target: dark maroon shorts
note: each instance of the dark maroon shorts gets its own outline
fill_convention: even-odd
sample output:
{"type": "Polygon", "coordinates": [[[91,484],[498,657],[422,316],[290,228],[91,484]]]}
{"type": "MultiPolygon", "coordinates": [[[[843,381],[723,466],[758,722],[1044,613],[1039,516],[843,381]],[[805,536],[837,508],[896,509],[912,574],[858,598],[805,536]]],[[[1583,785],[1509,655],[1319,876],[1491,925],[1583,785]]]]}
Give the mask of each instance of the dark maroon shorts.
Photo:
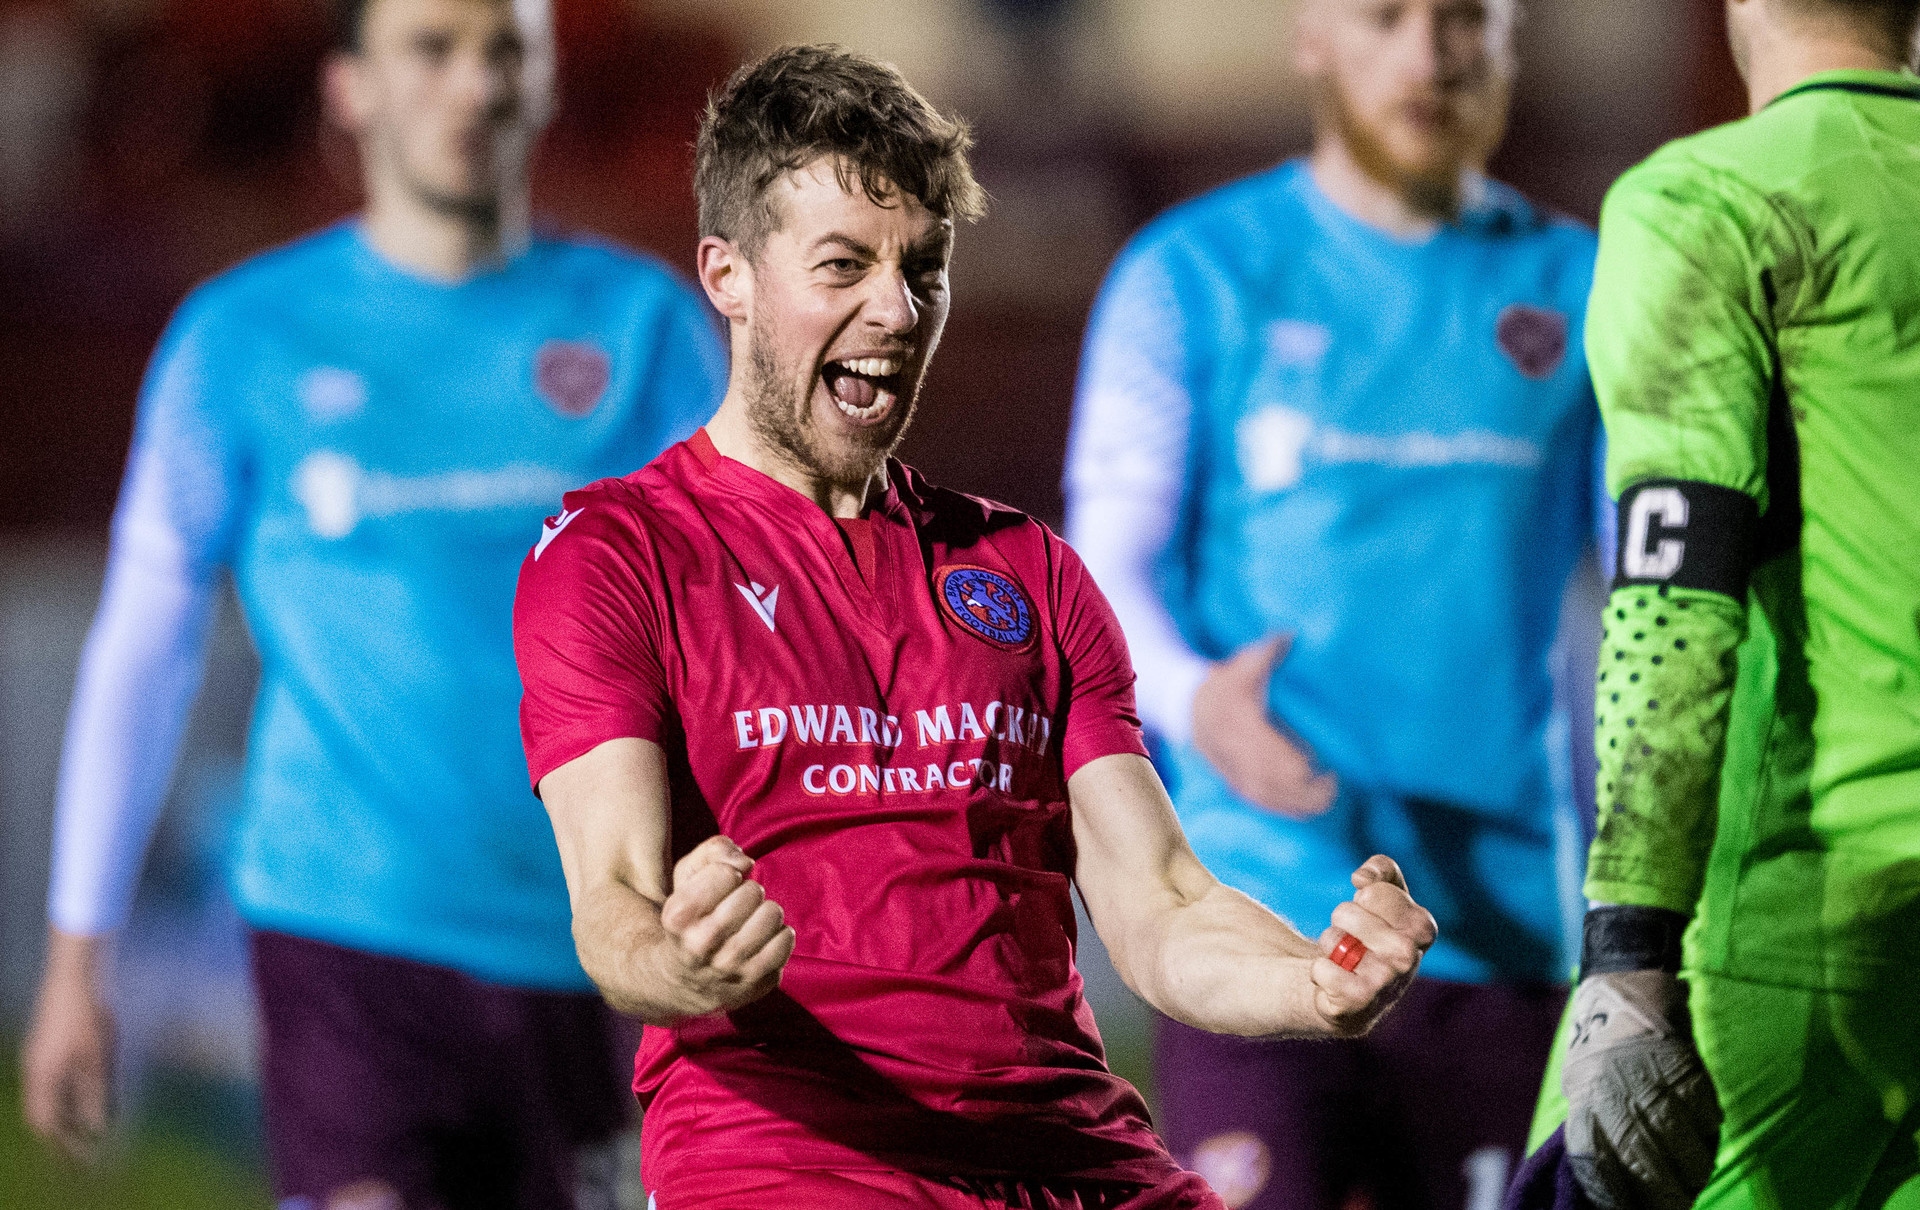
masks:
{"type": "Polygon", "coordinates": [[[1420,979],[1372,1034],[1356,1042],[1254,1041],[1215,1036],[1163,1019],[1158,1023],[1155,1060],[1161,1110],[1157,1121],[1177,1161],[1204,1176],[1232,1210],[1336,1210],[1358,1204],[1380,1210],[1479,1210],[1496,1208],[1518,1164],[1567,990],[1560,986],[1475,985],[1420,979]]]}
{"type": "Polygon", "coordinates": [[[276,1193],[286,1210],[321,1210],[342,1191],[364,1192],[359,1204],[422,1210],[573,1210],[579,1152],[612,1139],[633,1112],[611,1014],[597,996],[534,991],[487,984],[457,971],[271,932],[252,932],[250,940],[253,973],[260,1006],[266,1131],[276,1193]]]}

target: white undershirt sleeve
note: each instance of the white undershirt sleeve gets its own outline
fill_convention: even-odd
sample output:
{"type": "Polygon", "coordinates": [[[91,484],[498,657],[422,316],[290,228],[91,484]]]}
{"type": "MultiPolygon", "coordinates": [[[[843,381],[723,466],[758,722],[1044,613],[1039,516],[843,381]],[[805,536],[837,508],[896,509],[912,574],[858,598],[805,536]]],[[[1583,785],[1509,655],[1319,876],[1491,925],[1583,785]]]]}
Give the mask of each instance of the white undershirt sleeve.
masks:
{"type": "Polygon", "coordinates": [[[1090,321],[1070,436],[1065,479],[1067,537],[1105,593],[1121,623],[1136,668],[1139,712],[1148,727],[1173,744],[1190,741],[1192,698],[1212,667],[1182,636],[1156,585],[1158,563],[1173,538],[1186,487],[1193,402],[1188,384],[1185,325],[1167,267],[1151,256],[1130,256],[1112,274],[1090,321]]]}
{"type": "Polygon", "coordinates": [[[140,424],[117,512],[100,604],[85,645],[69,717],[58,784],[48,911],[52,924],[68,933],[92,935],[116,931],[128,917],[147,845],[158,821],[203,667],[218,574],[217,557],[235,497],[230,460],[199,405],[206,378],[198,341],[190,331],[164,344],[142,401],[140,424]]]}

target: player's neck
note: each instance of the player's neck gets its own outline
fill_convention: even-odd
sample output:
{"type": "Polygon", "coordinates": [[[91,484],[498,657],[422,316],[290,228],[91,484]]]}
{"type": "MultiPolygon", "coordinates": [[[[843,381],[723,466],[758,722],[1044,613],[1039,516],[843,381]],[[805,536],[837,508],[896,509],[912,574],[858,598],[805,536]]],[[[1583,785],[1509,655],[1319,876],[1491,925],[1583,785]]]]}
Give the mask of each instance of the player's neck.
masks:
{"type": "Polygon", "coordinates": [[[514,258],[526,247],[530,236],[530,205],[524,189],[504,191],[500,207],[493,215],[455,214],[428,205],[399,187],[369,182],[369,200],[361,222],[367,239],[381,256],[405,271],[440,282],[455,283],[514,258]]]}
{"type": "Polygon", "coordinates": [[[1843,70],[1899,71],[1906,65],[1900,60],[1853,37],[1826,30],[1776,30],[1758,30],[1748,49],[1745,71],[1751,113],[1757,113],[1782,94],[1818,73],[1843,70]]]}
{"type": "Polygon", "coordinates": [[[762,438],[749,419],[746,399],[732,386],[714,416],[705,427],[710,440],[721,455],[745,465],[786,486],[810,500],[836,520],[862,517],[869,502],[879,499],[888,486],[884,465],[863,484],[839,484],[817,475],[762,438]]]}
{"type": "Polygon", "coordinates": [[[1424,195],[1384,182],[1363,167],[1345,141],[1331,132],[1323,132],[1316,142],[1309,163],[1315,184],[1334,205],[1356,220],[1395,239],[1414,243],[1432,236],[1458,210],[1459,191],[1445,197],[1424,195]]]}

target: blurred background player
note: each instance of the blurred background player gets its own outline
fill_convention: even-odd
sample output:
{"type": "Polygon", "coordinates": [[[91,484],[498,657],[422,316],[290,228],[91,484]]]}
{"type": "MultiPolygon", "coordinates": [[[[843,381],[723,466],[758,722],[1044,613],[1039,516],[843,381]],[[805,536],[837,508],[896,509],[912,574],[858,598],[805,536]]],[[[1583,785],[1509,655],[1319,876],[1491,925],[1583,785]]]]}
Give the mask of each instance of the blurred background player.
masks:
{"type": "Polygon", "coordinates": [[[523,568],[515,616],[528,764],[555,823],[583,962],[612,1001],[649,1023],[635,1076],[645,1106],[643,1171],[660,1210],[867,1207],[1219,1210],[1221,1202],[1166,1154],[1134,1089],[1110,1071],[1077,968],[1073,887],[1131,987],[1162,1010],[1208,1030],[1327,1038],[1363,1033],[1409,982],[1435,927],[1387,857],[1361,862],[1318,945],[1206,872],[1188,847],[1142,744],[1125,644],[1111,611],[1070,548],[1024,513],[934,486],[893,458],[950,313],[949,264],[957,221],[980,213],[966,127],[938,113],[890,66],[828,46],[792,46],[739,70],[710,105],[696,151],[701,283],[731,326],[733,374],[709,425],[641,471],[572,492],[523,568]]]}
{"type": "Polygon", "coordinates": [[[1513,73],[1511,3],[1476,0],[1308,0],[1299,13],[1297,62],[1317,94],[1313,154],[1216,191],[1155,221],[1121,254],[1092,316],[1068,461],[1069,536],[1115,604],[1140,671],[1141,715],[1167,743],[1176,804],[1197,853],[1219,876],[1314,933],[1346,892],[1346,870],[1375,850],[1398,859],[1441,923],[1440,939],[1400,1012],[1358,1048],[1231,1042],[1162,1021],[1155,1051],[1162,1126],[1178,1157],[1207,1175],[1235,1207],[1337,1207],[1359,1186],[1380,1206],[1483,1207],[1498,1197],[1519,1156],[1547,1040],[1561,1010],[1577,911],[1578,844],[1564,718],[1555,711],[1550,662],[1564,590],[1594,531],[1596,415],[1578,335],[1592,268],[1593,237],[1482,175],[1503,128],[1513,73]]]}
{"type": "Polygon", "coordinates": [[[125,916],[195,688],[219,569],[231,567],[263,667],[233,866],[233,892],[247,922],[263,1027],[265,1110],[276,1187],[288,1205],[574,1206],[576,1185],[605,1176],[611,1156],[576,1165],[576,1149],[608,1141],[626,1116],[606,1012],[574,956],[562,873],[518,751],[510,615],[514,577],[529,534],[569,484],[641,465],[708,414],[724,380],[724,357],[699,299],[657,265],[606,245],[530,235],[526,164],[550,105],[552,55],[546,9],[529,0],[358,0],[341,10],[341,41],[323,79],[331,112],[360,145],[365,214],[239,267],[195,292],[178,312],[148,372],[106,579],[70,717],[56,831],[49,957],[25,1058],[27,1115],[43,1137],[85,1152],[109,1120],[114,1046],[107,957],[125,916]]]}
{"type": "Polygon", "coordinates": [[[1616,184],[1605,204],[1589,331],[1593,371],[1610,445],[1606,479],[1618,497],[1621,540],[1598,682],[1599,827],[1589,858],[1584,952],[1564,1062],[1565,1152],[1588,1199],[1602,1208],[1920,1207],[1920,520],[1920,82],[1909,71],[1920,4],[1912,0],[1729,0],[1728,26],[1753,116],[1666,146],[1616,184]]]}

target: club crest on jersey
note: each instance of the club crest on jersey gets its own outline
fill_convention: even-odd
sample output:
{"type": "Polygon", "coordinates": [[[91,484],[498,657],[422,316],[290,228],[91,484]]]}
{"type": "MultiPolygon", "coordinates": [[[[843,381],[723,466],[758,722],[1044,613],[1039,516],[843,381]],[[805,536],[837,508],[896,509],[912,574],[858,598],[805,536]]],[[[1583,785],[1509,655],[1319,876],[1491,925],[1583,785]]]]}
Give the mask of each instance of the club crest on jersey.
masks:
{"type": "Polygon", "coordinates": [[[1034,625],[1032,609],[1024,592],[1012,579],[996,571],[969,565],[956,565],[940,569],[935,576],[936,595],[948,613],[966,629],[986,641],[1008,648],[1020,648],[1032,637],[1034,625]]]}
{"type": "Polygon", "coordinates": [[[1496,337],[1500,348],[1526,377],[1537,380],[1549,378],[1563,363],[1568,347],[1568,317],[1561,312],[1525,304],[1511,304],[1499,313],[1496,323],[1496,337]]]}
{"type": "Polygon", "coordinates": [[[611,364],[608,354],[593,344],[584,341],[550,340],[541,346],[536,357],[535,380],[537,391],[547,403],[564,416],[578,418],[590,414],[598,405],[610,382],[611,364]]]}

